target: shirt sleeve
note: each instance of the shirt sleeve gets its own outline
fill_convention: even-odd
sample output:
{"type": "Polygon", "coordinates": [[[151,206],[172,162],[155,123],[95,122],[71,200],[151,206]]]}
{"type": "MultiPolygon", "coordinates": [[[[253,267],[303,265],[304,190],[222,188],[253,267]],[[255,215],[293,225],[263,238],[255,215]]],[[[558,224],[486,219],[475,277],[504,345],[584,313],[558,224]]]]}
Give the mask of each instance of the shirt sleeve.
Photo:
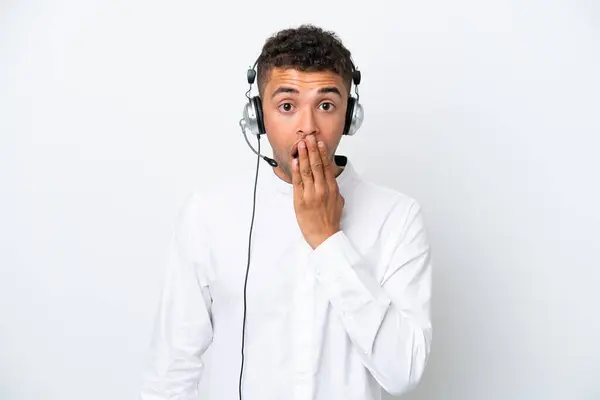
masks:
{"type": "Polygon", "coordinates": [[[196,399],[198,395],[198,387],[204,368],[202,357],[212,341],[211,301],[208,283],[210,263],[210,256],[207,238],[197,212],[196,196],[191,194],[186,201],[177,217],[169,248],[164,280],[159,302],[150,349],[149,364],[142,383],[139,400],[157,400],[176,399],[181,400],[196,399]]]}
{"type": "Polygon", "coordinates": [[[373,258],[384,265],[369,265],[368,259],[359,254],[343,230],[331,236],[311,253],[310,260],[320,286],[327,295],[334,310],[339,316],[350,339],[358,351],[365,366],[384,389],[392,395],[400,395],[413,389],[421,379],[428,359],[432,337],[432,329],[430,316],[431,278],[432,265],[429,245],[424,226],[422,213],[417,203],[413,203],[406,213],[406,207],[395,207],[387,218],[384,229],[386,237],[382,238],[379,257],[373,258]],[[384,271],[377,275],[373,271],[384,271]]]}

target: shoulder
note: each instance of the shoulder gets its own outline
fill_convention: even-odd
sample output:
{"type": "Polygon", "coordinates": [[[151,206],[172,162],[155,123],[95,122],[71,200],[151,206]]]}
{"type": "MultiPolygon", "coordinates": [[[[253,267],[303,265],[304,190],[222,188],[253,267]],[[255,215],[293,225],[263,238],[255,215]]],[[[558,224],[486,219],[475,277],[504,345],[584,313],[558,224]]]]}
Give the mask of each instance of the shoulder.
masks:
{"type": "Polygon", "coordinates": [[[421,206],[417,199],[411,195],[399,189],[370,180],[361,175],[356,175],[354,187],[352,194],[358,202],[358,206],[367,210],[379,210],[387,214],[391,217],[405,219],[421,211],[421,206]]]}
{"type": "Polygon", "coordinates": [[[399,189],[379,183],[363,175],[355,174],[352,184],[344,194],[347,199],[346,203],[349,207],[348,226],[353,235],[358,238],[372,237],[373,240],[382,241],[392,245],[417,239],[426,241],[427,231],[421,204],[415,197],[399,189]]]}
{"type": "Polygon", "coordinates": [[[191,188],[184,199],[179,212],[190,216],[192,215],[197,219],[207,223],[213,220],[217,220],[224,214],[230,213],[234,210],[239,209],[241,203],[251,201],[253,182],[254,184],[254,173],[243,171],[225,175],[215,181],[203,182],[191,188]]]}

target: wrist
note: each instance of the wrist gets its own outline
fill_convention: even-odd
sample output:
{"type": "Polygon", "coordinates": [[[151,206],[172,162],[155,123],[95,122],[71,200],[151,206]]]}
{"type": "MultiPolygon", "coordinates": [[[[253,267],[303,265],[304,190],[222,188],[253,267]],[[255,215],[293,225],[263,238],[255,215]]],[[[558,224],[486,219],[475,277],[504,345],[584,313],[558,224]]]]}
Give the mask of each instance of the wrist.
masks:
{"type": "Polygon", "coordinates": [[[329,230],[325,232],[310,238],[307,241],[312,248],[314,250],[329,238],[334,235],[342,229],[339,228],[335,228],[329,230]]]}

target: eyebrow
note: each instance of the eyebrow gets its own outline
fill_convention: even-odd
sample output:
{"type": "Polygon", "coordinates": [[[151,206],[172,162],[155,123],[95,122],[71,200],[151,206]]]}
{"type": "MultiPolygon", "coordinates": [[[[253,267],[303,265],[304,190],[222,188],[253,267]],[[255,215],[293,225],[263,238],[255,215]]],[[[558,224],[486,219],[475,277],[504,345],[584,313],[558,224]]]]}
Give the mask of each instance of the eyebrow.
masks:
{"type": "MultiPolygon", "coordinates": [[[[273,92],[272,97],[272,98],[281,93],[286,93],[299,94],[299,91],[296,89],[288,87],[279,87],[273,92]]],[[[324,87],[319,89],[318,93],[321,94],[332,93],[336,94],[341,97],[341,93],[339,89],[336,87],[324,87]]]]}
{"type": "Polygon", "coordinates": [[[341,97],[341,93],[339,89],[336,87],[325,87],[320,89],[319,89],[318,93],[323,94],[328,93],[332,93],[336,94],[341,97]]]}
{"type": "Polygon", "coordinates": [[[296,89],[291,88],[287,87],[279,87],[273,92],[272,97],[272,98],[281,93],[288,93],[299,94],[299,91],[296,89]]]}

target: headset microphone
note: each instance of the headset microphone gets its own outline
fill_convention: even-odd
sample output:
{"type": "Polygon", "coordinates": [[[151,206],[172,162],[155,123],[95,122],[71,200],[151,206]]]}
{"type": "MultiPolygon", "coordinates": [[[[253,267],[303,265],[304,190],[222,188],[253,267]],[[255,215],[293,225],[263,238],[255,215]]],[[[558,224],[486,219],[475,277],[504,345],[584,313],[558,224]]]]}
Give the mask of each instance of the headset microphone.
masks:
{"type": "Polygon", "coordinates": [[[268,157],[261,154],[260,153],[260,136],[257,136],[259,140],[259,150],[257,151],[250,143],[247,136],[246,129],[246,125],[247,123],[245,119],[241,119],[239,123],[245,138],[246,142],[255,154],[262,158],[270,165],[274,168],[278,166],[278,163],[273,159],[268,157]]]}

